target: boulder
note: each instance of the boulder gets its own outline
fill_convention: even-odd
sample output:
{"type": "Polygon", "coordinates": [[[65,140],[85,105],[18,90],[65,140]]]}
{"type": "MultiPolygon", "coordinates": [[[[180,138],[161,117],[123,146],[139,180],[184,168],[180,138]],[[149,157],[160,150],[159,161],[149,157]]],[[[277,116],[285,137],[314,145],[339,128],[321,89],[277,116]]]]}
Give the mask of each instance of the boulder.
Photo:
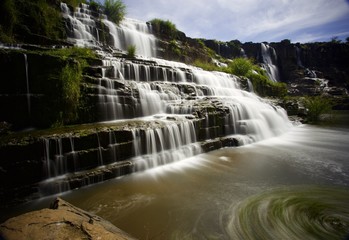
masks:
{"type": "Polygon", "coordinates": [[[86,239],[95,240],[99,239],[122,240],[129,240],[133,238],[119,229],[109,222],[96,215],[90,213],[78,208],[59,198],[56,198],[49,208],[31,212],[9,219],[0,225],[0,239],[12,240],[23,239],[86,239]]]}

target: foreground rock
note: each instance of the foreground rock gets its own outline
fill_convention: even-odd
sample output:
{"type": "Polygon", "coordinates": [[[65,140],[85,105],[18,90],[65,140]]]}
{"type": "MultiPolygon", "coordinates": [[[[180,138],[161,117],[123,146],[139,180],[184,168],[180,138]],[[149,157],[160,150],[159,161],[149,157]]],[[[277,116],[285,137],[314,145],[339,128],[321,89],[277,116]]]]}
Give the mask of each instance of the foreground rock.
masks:
{"type": "Polygon", "coordinates": [[[97,216],[78,208],[59,198],[58,198],[51,204],[51,208],[27,213],[10,219],[0,225],[0,239],[12,240],[25,239],[83,239],[96,240],[94,239],[127,240],[134,239],[107,221],[97,216]]]}

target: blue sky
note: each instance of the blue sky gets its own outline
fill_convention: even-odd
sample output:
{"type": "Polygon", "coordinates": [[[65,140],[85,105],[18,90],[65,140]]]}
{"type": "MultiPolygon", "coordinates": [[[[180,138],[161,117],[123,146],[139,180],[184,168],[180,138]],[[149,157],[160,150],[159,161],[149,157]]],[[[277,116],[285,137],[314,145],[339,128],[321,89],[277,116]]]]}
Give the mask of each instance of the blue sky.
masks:
{"type": "Polygon", "coordinates": [[[278,41],[285,39],[289,39],[293,42],[301,42],[330,41],[334,36],[343,39],[349,36],[349,0],[232,0],[123,0],[127,10],[127,17],[144,21],[148,21],[154,18],[169,20],[175,24],[179,30],[183,31],[188,36],[194,38],[202,38],[226,41],[237,39],[243,42],[261,42],[265,41],[269,42],[278,41]]]}

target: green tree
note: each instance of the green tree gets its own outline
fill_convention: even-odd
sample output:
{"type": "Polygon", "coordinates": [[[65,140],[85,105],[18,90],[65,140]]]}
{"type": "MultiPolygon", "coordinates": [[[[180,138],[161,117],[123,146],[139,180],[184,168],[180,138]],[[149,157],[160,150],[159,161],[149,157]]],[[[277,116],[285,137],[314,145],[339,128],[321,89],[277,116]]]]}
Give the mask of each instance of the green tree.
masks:
{"type": "Polygon", "coordinates": [[[114,23],[118,24],[122,21],[125,16],[126,12],[126,7],[122,1],[120,0],[105,0],[104,5],[105,10],[105,14],[108,16],[109,20],[113,21],[114,23]]]}

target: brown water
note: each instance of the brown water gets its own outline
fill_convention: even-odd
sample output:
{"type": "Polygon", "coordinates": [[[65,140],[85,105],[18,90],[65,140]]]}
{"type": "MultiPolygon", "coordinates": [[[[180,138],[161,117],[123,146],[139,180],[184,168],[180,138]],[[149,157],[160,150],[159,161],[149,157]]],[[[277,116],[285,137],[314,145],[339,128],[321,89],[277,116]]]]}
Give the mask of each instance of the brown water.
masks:
{"type": "MultiPolygon", "coordinates": [[[[61,196],[66,200],[81,208],[99,215],[135,237],[141,239],[343,239],[349,232],[349,128],[323,128],[304,125],[295,128],[284,135],[254,144],[236,148],[227,148],[201,155],[170,165],[127,176],[100,184],[70,192],[61,196]]],[[[52,199],[48,199],[32,204],[36,208],[52,199]]]]}

